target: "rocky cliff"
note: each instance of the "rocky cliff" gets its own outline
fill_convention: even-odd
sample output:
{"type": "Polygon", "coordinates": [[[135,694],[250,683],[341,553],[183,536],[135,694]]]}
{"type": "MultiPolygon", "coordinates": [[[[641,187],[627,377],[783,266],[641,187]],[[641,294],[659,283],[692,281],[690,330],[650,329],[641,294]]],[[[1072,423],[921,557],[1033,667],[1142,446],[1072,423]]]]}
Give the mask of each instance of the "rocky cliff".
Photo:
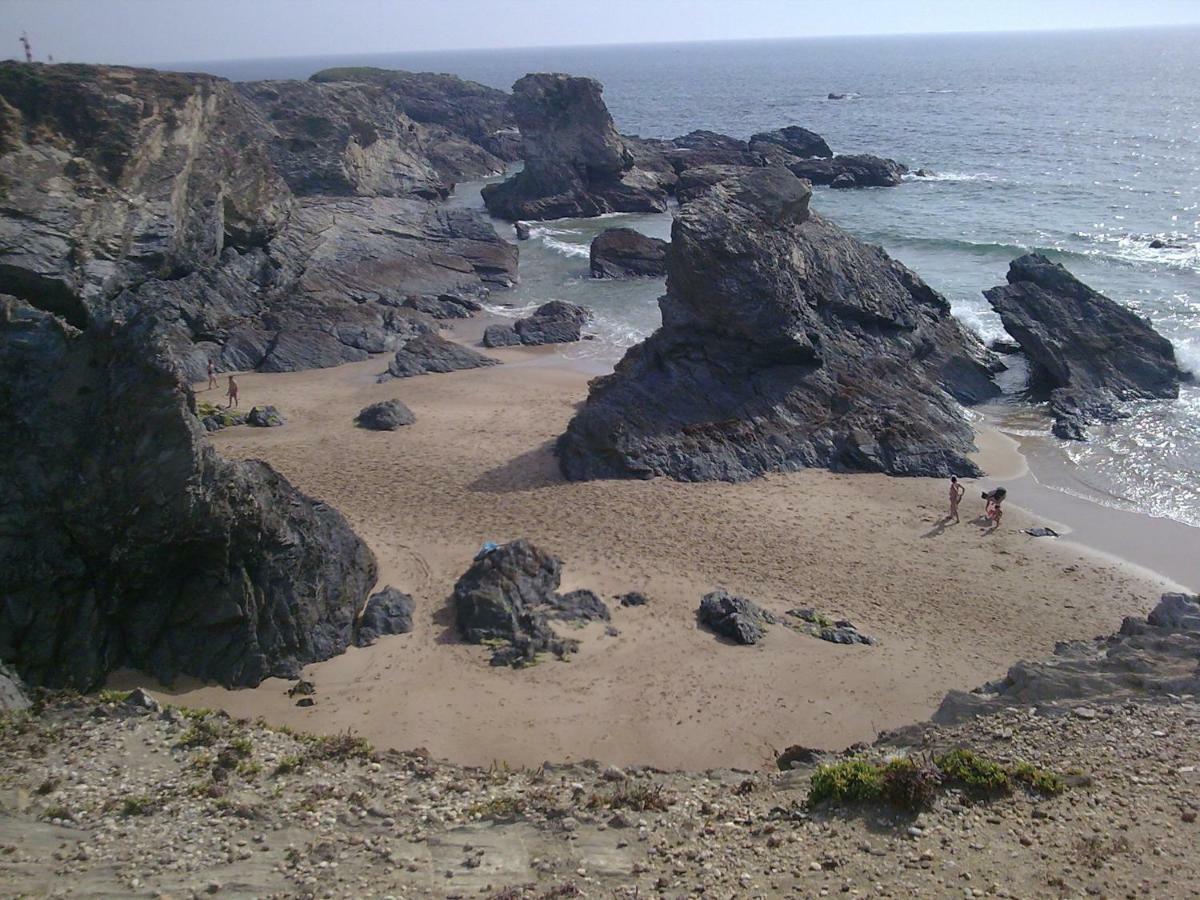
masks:
{"type": "Polygon", "coordinates": [[[682,480],[742,480],[764,472],[815,466],[914,475],[974,474],[971,431],[956,402],[974,402],[994,394],[989,355],[951,316],[948,302],[880,248],[864,244],[809,211],[810,186],[781,168],[741,169],[683,206],[674,223],[667,258],[667,294],[660,300],[663,326],[645,342],[631,349],[612,374],[594,381],[587,401],[557,444],[562,470],[570,478],[670,476],[682,480]]]}
{"type": "Polygon", "coordinates": [[[1067,269],[1037,254],[1028,254],[1011,262],[1006,284],[983,292],[1032,365],[1031,386],[1035,393],[1048,394],[1056,436],[1079,440],[1086,439],[1086,427],[1093,422],[1111,421],[1122,416],[1121,402],[1140,399],[1168,399],[1178,397],[1179,384],[1190,377],[1178,367],[1171,343],[1155,331],[1148,321],[1079,281],[1067,269]]]}
{"type": "Polygon", "coordinates": [[[634,156],[617,131],[603,101],[601,84],[592,79],[556,74],[530,74],[514,83],[510,107],[521,135],[524,169],[503,183],[486,186],[482,195],[491,214],[511,220],[593,216],[609,212],[654,212],[666,210],[667,193],[655,173],[636,168],[634,156]]]}

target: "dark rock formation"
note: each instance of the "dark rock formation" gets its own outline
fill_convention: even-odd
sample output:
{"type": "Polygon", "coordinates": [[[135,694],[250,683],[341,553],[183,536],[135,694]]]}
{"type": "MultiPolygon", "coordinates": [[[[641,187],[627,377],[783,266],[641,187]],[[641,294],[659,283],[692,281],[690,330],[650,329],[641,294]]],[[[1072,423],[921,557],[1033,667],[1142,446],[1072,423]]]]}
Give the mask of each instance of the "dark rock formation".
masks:
{"type": "Polygon", "coordinates": [[[647,596],[640,592],[635,591],[620,595],[617,599],[622,607],[627,607],[644,606],[649,602],[647,596]]]}
{"type": "Polygon", "coordinates": [[[761,154],[751,151],[748,142],[726,135],[704,130],[697,130],[658,145],[657,149],[669,163],[678,176],[693,168],[720,165],[759,167],[763,164],[761,154]]]}
{"type": "Polygon", "coordinates": [[[500,324],[488,326],[484,331],[483,344],[487,347],[500,347],[521,345],[536,346],[553,343],[563,343],[580,341],[582,328],[590,317],[589,311],[582,307],[562,301],[551,301],[537,308],[530,316],[516,320],[512,325],[500,324]]]}
{"type": "Polygon", "coordinates": [[[1025,353],[1032,367],[1031,386],[1036,392],[1048,392],[1056,436],[1070,439],[1085,440],[1087,424],[1120,418],[1120,401],[1178,397],[1178,384],[1189,376],[1178,367],[1171,343],[1155,331],[1145,319],[1080,282],[1062,266],[1034,253],[1011,262],[1006,284],[983,292],[1001,318],[1003,325],[1025,353]]]}
{"type": "Polygon", "coordinates": [[[754,644],[761,640],[767,627],[778,622],[777,617],[744,598],[731,595],[722,588],[703,596],[697,615],[698,620],[715,633],[744,645],[754,644]]]}
{"type": "Polygon", "coordinates": [[[617,132],[602,99],[600,84],[591,79],[555,74],[527,75],[514,84],[511,107],[522,137],[523,170],[502,183],[485,186],[482,199],[492,214],[510,220],[593,216],[609,212],[654,212],[666,210],[666,193],[655,176],[635,168],[633,155],[617,132]]]}
{"type": "Polygon", "coordinates": [[[381,636],[410,633],[412,629],[415,604],[411,596],[389,586],[370,596],[356,625],[354,641],[356,647],[372,646],[381,636]]]}
{"type": "Polygon", "coordinates": [[[590,245],[590,271],[594,278],[619,278],[629,276],[645,276],[656,277],[665,275],[665,260],[667,241],[646,236],[631,228],[622,227],[607,229],[595,238],[590,245]]]}
{"type": "Polygon", "coordinates": [[[472,349],[445,339],[436,334],[426,333],[409,340],[396,352],[385,373],[379,376],[378,382],[430,373],[444,373],[499,364],[499,361],[485,356],[472,349]]]}
{"type": "Polygon", "coordinates": [[[528,223],[520,222],[514,222],[514,229],[517,240],[522,241],[530,239],[531,235],[531,227],[528,223]]]}
{"type": "Polygon", "coordinates": [[[140,316],[124,324],[94,322],[81,332],[53,314],[12,298],[0,298],[0,482],[6,499],[0,517],[0,653],[29,683],[91,689],[116,667],[131,666],[168,681],[182,674],[230,685],[252,685],[269,676],[294,676],[302,665],[340,653],[352,639],[354,618],[377,574],[373,556],[335,510],[300,493],[265,463],[223,461],[207,443],[190,394],[181,385],[153,316],[140,316]]]}
{"type": "Polygon", "coordinates": [[[425,295],[417,295],[409,297],[404,301],[404,306],[415,310],[438,320],[470,317],[483,309],[482,304],[472,298],[450,293],[444,293],[435,296],[425,295]]]}
{"type": "Polygon", "coordinates": [[[284,425],[286,421],[274,406],[269,405],[262,407],[254,406],[246,416],[246,424],[257,427],[276,427],[284,425]]]}
{"type": "Polygon", "coordinates": [[[793,125],[772,131],[755,134],[750,138],[749,147],[752,151],[763,152],[772,147],[780,147],[790,155],[804,159],[817,157],[828,158],[833,156],[832,150],[821,136],[807,129],[793,125]]]}
{"type": "Polygon", "coordinates": [[[399,427],[415,423],[415,416],[407,406],[400,401],[393,399],[372,404],[362,409],[358,414],[355,421],[358,426],[370,430],[395,430],[399,427]]]}
{"type": "Polygon", "coordinates": [[[576,642],[559,638],[549,624],[548,613],[554,612],[561,601],[556,592],[561,580],[561,561],[524,540],[518,540],[494,549],[478,558],[454,586],[453,602],[459,634],[469,643],[491,643],[497,645],[492,664],[525,664],[533,661],[538,652],[549,651],[560,657],[578,648],[576,642]]]}
{"type": "Polygon", "coordinates": [[[582,589],[551,597],[549,604],[554,610],[553,617],[567,621],[610,621],[611,616],[607,606],[600,597],[590,590],[582,589]]]}
{"type": "Polygon", "coordinates": [[[864,154],[860,155],[840,155],[827,159],[808,159],[785,163],[793,174],[807,179],[815,185],[828,185],[836,188],[889,187],[901,184],[908,168],[892,160],[864,154]]]}
{"type": "Polygon", "coordinates": [[[680,173],[675,189],[678,202],[683,205],[703,195],[714,185],[730,177],[743,174],[745,167],[732,165],[706,165],[687,169],[680,173]]]}
{"type": "Polygon", "coordinates": [[[1041,715],[1063,712],[1087,703],[1102,705],[1117,703],[1128,697],[1200,694],[1200,597],[1167,593],[1147,619],[1126,617],[1118,634],[1089,641],[1074,641],[1057,644],[1053,658],[1036,662],[1021,662],[1010,668],[1005,678],[971,692],[951,691],[932,718],[935,723],[951,724],[979,715],[987,715],[1009,706],[1037,706],[1041,715]]]}
{"type": "Polygon", "coordinates": [[[846,620],[834,620],[819,614],[812,608],[799,608],[787,610],[787,615],[800,621],[795,624],[788,623],[793,629],[832,643],[873,645],[877,643],[875,639],[859,632],[853,624],[846,620]]]}
{"type": "Polygon", "coordinates": [[[442,126],[455,134],[464,136],[503,160],[514,161],[521,158],[519,136],[512,127],[512,118],[508,108],[509,97],[505,92],[447,74],[417,73],[368,67],[340,67],[321,70],[310,77],[313,82],[355,82],[373,84],[384,88],[400,110],[415,122],[442,126]]]}
{"type": "Polygon", "coordinates": [[[0,661],[0,712],[25,709],[31,704],[24,686],[18,674],[0,661]]]}
{"type": "Polygon", "coordinates": [[[955,404],[995,396],[990,355],[951,315],[948,302],[881,249],[860,242],[808,211],[809,186],[783,169],[751,169],[720,182],[682,208],[673,225],[662,327],[644,343],[632,348],[611,375],[593,381],[588,400],[557,444],[562,470],[569,479],[666,475],[683,480],[744,480],[760,473],[814,466],[915,475],[973,474],[979,471],[968,458],[974,435],[955,404]]]}

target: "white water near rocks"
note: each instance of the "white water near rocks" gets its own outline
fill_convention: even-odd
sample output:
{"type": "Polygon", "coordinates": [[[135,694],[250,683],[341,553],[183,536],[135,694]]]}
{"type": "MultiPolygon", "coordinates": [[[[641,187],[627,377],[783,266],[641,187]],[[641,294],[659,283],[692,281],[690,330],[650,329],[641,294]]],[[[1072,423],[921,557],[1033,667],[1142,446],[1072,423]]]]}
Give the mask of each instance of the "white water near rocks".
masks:
{"type": "MultiPolygon", "coordinates": [[[[325,66],[353,64],[448,72],[503,88],[528,71],[561,71],[597,77],[620,131],[664,138],[702,127],[744,137],[752,132],[796,123],[822,133],[837,152],[875,152],[933,172],[892,189],[816,192],[812,207],[863,239],[880,244],[950,298],[955,314],[987,340],[1003,333],[980,291],[1002,282],[1009,260],[1031,249],[1046,252],[1096,289],[1148,316],[1174,343],[1181,360],[1200,375],[1200,29],[1111,32],[863,38],[433,53],[188,65],[236,78],[304,77],[325,66]]],[[[1132,404],[1128,420],[1095,428],[1088,444],[1060,442],[1049,435],[1049,419],[1020,398],[1020,377],[1008,377],[1009,397],[986,414],[1003,429],[1020,436],[1041,483],[1104,504],[1200,526],[1200,385],[1185,386],[1178,401],[1132,404]]],[[[657,237],[669,237],[670,216],[634,216],[542,223],[521,247],[521,286],[495,299],[509,314],[556,297],[594,308],[596,339],[562,351],[606,366],[656,327],[663,280],[599,281],[588,278],[586,248],[592,237],[608,226],[628,225],[657,237]]],[[[478,186],[462,186],[454,202],[478,203],[478,186]]]]}

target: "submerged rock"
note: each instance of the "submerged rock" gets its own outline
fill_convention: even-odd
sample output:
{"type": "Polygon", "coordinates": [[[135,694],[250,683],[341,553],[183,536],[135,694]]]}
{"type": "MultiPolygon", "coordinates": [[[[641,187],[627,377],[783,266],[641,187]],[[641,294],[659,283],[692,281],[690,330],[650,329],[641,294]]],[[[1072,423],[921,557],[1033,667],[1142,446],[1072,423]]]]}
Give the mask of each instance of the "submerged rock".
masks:
{"type": "Polygon", "coordinates": [[[655,277],[665,275],[666,267],[665,260],[667,241],[646,236],[631,228],[609,228],[594,238],[590,246],[590,270],[593,278],[618,278],[630,276],[648,276],[655,277]]]}
{"type": "Polygon", "coordinates": [[[744,598],[731,595],[722,588],[703,596],[697,615],[698,620],[714,632],[744,645],[754,644],[761,640],[768,625],[778,623],[777,617],[744,598]]]}
{"type": "Polygon", "coordinates": [[[356,417],[355,421],[358,426],[369,430],[386,431],[395,430],[402,426],[414,424],[416,420],[415,416],[409,408],[399,400],[393,399],[375,403],[363,408],[356,417]]]}
{"type": "Polygon", "coordinates": [[[1113,421],[1121,416],[1120,402],[1139,399],[1168,399],[1177,397],[1180,383],[1190,378],[1177,364],[1172,344],[1154,330],[1149,321],[1083,284],[1066,269],[1038,254],[1028,254],[1011,262],[1006,284],[983,292],[999,315],[1006,330],[1019,344],[1031,364],[1031,388],[1036,392],[1048,392],[1056,436],[1079,440],[1086,439],[1086,427],[1093,422],[1113,421]]]}
{"type": "Polygon", "coordinates": [[[616,129],[601,96],[602,88],[595,80],[558,74],[529,74],[514,83],[511,108],[522,139],[523,170],[502,183],[484,186],[483,199],[491,214],[511,220],[539,220],[566,217],[588,217],[610,212],[660,212],[666,209],[666,193],[655,176],[635,168],[633,156],[616,129]]]}
{"type": "Polygon", "coordinates": [[[955,402],[974,402],[998,393],[989,376],[996,365],[982,345],[953,319],[947,300],[879,248],[864,244],[808,211],[810,186],[785,170],[771,167],[730,175],[681,208],[673,225],[662,328],[628,352],[613,374],[593,381],[587,401],[556,445],[563,473],[570,479],[667,475],[682,480],[744,480],[765,472],[817,466],[912,475],[976,474],[978,470],[968,458],[974,435],[955,402]]]}
{"type": "Polygon", "coordinates": [[[370,597],[356,624],[354,642],[357,647],[372,646],[380,636],[410,633],[412,629],[415,604],[411,596],[389,586],[370,597]]]}
{"type": "Polygon", "coordinates": [[[497,365],[499,361],[485,356],[472,349],[445,339],[436,334],[429,333],[419,335],[405,343],[395,354],[388,366],[387,371],[378,377],[377,382],[384,382],[393,378],[402,378],[431,373],[441,373],[497,365]]]}

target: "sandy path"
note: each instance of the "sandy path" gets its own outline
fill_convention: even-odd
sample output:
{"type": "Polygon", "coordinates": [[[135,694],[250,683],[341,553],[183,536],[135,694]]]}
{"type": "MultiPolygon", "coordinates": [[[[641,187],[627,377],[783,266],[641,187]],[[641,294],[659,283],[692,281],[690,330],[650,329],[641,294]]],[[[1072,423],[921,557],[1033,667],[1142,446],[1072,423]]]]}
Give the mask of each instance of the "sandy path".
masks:
{"type": "Polygon", "coordinates": [[[1078,548],[1019,534],[1026,520],[1014,509],[994,535],[967,521],[979,512],[978,488],[969,482],[963,524],[942,528],[943,482],[814,471],[760,479],[750,484],[680,484],[671,481],[564,483],[549,449],[586,393],[587,376],[558,365],[554,356],[510,349],[502,367],[374,384],[382,360],[295,374],[240,376],[243,405],[272,402],[289,418],[283,429],[228,429],[213,440],[227,456],[266,458],[300,488],[337,506],[380,558],[382,582],[412,593],[419,603],[415,630],[307,669],[319,689],[315,708],[296,709],[277,680],[237,693],[206,687],[182,690],[181,699],[317,731],[352,728],[381,746],[424,747],[439,757],[475,764],[592,758],[672,767],[761,766],[788,743],[836,748],[929,715],[946,689],[969,687],[998,676],[1017,658],[1047,654],[1058,640],[1112,632],[1123,615],[1147,611],[1160,589],[1110,561],[1081,554],[1078,548]],[[564,587],[589,587],[607,597],[636,588],[652,597],[649,607],[614,610],[615,639],[590,628],[577,657],[520,671],[489,668],[484,649],[458,643],[449,625],[447,597],[481,542],[526,537],[564,559],[564,587]],[[777,612],[803,605],[849,620],[882,641],[876,648],[835,646],[776,626],[759,647],[731,647],[696,626],[694,615],[701,594],[720,584],[777,612]],[[352,418],[364,404],[393,396],[410,405],[418,422],[391,434],[355,429],[352,418]]]}

